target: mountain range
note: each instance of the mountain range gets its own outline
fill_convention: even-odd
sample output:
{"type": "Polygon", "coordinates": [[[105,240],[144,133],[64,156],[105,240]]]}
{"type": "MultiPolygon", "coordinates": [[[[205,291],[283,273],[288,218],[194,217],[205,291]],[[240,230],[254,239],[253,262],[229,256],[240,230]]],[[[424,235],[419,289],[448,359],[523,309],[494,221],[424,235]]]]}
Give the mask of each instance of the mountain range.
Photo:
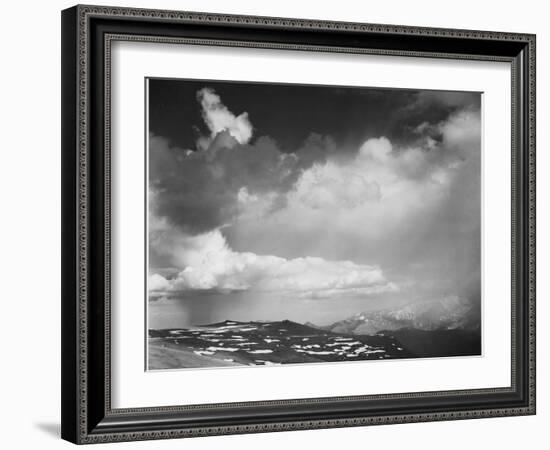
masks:
{"type": "MultiPolygon", "coordinates": [[[[346,319],[335,322],[329,326],[316,327],[330,332],[360,335],[375,335],[382,331],[393,331],[405,328],[425,331],[442,330],[460,330],[475,331],[480,329],[480,305],[458,296],[450,296],[437,301],[429,301],[413,303],[396,309],[383,309],[358,313],[346,319]]],[[[315,326],[309,322],[308,326],[315,326]]]]}
{"type": "Polygon", "coordinates": [[[467,300],[457,297],[448,297],[438,301],[419,302],[394,309],[385,309],[358,313],[348,318],[323,327],[307,322],[303,324],[288,320],[274,321],[250,321],[244,322],[228,320],[186,328],[149,330],[148,351],[148,367],[152,370],[175,368],[219,367],[245,365],[273,365],[298,363],[358,361],[362,360],[481,355],[480,307],[467,300]]]}

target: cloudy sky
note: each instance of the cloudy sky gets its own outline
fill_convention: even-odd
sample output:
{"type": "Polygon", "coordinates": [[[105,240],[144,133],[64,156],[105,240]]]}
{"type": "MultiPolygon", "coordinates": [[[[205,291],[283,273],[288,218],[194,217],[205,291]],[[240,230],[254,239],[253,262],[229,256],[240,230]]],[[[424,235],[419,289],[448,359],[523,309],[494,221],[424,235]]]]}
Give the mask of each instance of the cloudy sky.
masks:
{"type": "Polygon", "coordinates": [[[149,79],[149,123],[149,324],[151,328],[181,327],[222,320],[290,320],[327,324],[359,312],[454,296],[480,302],[480,232],[481,94],[475,93],[181,80],[149,79]]]}

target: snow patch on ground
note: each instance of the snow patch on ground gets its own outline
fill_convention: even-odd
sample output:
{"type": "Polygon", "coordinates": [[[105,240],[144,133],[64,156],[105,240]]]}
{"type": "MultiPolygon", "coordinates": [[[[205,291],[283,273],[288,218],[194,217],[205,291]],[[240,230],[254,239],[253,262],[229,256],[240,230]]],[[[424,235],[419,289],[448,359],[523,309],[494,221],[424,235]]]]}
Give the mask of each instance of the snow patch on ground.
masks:
{"type": "Polygon", "coordinates": [[[234,352],[239,350],[238,348],[226,347],[216,347],[212,346],[207,348],[208,351],[216,352],[217,351],[225,351],[234,352]]]}

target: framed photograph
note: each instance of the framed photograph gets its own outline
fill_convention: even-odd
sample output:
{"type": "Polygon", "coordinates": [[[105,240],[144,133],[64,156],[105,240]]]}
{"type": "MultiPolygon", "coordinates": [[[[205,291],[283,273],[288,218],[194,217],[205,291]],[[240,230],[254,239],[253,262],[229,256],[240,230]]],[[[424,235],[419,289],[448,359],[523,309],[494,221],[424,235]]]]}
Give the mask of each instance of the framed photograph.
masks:
{"type": "Polygon", "coordinates": [[[76,6],[62,12],[62,224],[62,437],[76,444],[535,414],[535,35],[89,6],[76,6]]]}

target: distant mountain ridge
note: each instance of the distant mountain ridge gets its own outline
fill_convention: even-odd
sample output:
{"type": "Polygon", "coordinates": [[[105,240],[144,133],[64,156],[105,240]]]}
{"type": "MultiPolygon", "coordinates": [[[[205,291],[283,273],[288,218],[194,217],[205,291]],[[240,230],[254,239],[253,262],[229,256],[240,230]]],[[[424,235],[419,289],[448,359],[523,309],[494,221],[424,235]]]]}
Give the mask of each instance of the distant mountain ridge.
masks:
{"type": "Polygon", "coordinates": [[[437,302],[422,302],[398,308],[360,313],[326,327],[320,327],[308,322],[303,324],[289,320],[267,321],[244,321],[228,320],[184,328],[148,329],[148,368],[152,370],[187,368],[292,364],[357,361],[387,359],[481,355],[480,308],[466,300],[456,297],[449,297],[437,302]]]}
{"type": "Polygon", "coordinates": [[[304,324],[285,319],[278,321],[261,321],[259,320],[243,322],[241,321],[227,320],[220,322],[201,325],[200,327],[205,329],[212,328],[229,330],[243,330],[247,331],[253,327],[254,327],[256,334],[262,335],[281,331],[295,335],[307,335],[319,332],[320,328],[308,323],[304,324]]]}
{"type": "MultiPolygon", "coordinates": [[[[429,301],[410,304],[397,309],[385,309],[358,313],[348,318],[320,328],[331,332],[361,335],[374,335],[382,331],[393,331],[405,328],[427,331],[440,330],[465,330],[472,331],[480,328],[480,306],[458,296],[451,296],[438,301],[429,301]]],[[[308,326],[315,326],[308,323],[308,326]]]]}

